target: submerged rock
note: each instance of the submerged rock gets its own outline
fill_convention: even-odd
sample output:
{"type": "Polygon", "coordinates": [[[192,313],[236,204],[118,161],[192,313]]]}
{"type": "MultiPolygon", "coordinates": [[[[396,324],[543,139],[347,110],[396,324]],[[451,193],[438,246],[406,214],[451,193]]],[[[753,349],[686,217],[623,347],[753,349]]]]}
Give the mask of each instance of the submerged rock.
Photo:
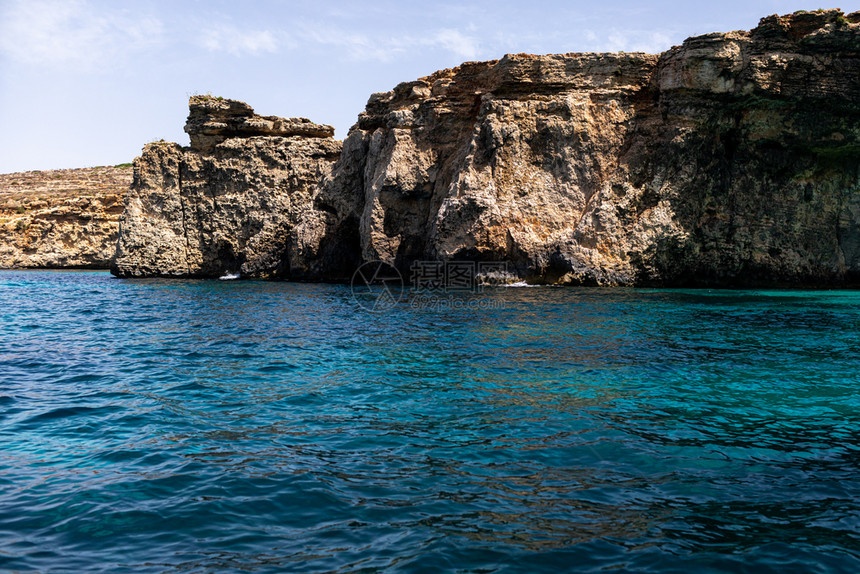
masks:
{"type": "Polygon", "coordinates": [[[127,203],[114,272],[123,275],[221,276],[224,272],[241,272],[243,277],[344,278],[362,261],[383,260],[407,274],[416,260],[505,261],[512,280],[567,284],[632,285],[847,284],[860,278],[860,15],[826,10],[765,18],[754,31],[698,36],[658,56],[643,54],[508,55],[497,61],[467,63],[372,96],[343,145],[324,137],[330,132],[308,121],[258,117],[245,103],[210,98],[192,99],[188,126],[193,148],[149,145],[136,163],[136,179],[127,203]]]}

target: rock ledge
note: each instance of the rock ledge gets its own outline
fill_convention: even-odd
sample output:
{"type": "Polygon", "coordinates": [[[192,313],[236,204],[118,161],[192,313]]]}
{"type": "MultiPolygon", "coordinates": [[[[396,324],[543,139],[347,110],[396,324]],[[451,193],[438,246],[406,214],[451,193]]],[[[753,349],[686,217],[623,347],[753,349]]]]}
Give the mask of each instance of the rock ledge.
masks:
{"type": "Polygon", "coordinates": [[[329,125],[316,124],[305,118],[283,118],[275,116],[260,116],[255,114],[253,109],[245,102],[204,95],[191,96],[189,103],[190,111],[185,128],[190,138],[192,148],[201,151],[210,151],[221,142],[234,137],[272,136],[287,137],[295,136],[317,138],[333,138],[335,129],[329,125]]]}

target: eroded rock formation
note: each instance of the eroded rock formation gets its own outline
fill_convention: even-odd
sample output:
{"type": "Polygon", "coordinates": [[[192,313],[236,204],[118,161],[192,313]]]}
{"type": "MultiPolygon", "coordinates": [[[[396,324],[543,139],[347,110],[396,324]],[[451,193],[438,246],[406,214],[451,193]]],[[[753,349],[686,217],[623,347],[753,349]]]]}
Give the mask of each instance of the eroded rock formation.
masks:
{"type": "MultiPolygon", "coordinates": [[[[317,258],[326,249],[325,232],[326,214],[312,208],[321,181],[340,155],[341,143],[332,139],[333,128],[305,120],[255,116],[252,109],[242,102],[197,95],[190,100],[190,113],[186,129],[193,143],[189,149],[167,142],[149,143],[134,164],[134,181],[126,204],[113,272],[121,276],[157,276],[210,277],[236,273],[253,278],[303,277],[306,273],[305,262],[317,258]]],[[[326,278],[325,270],[320,269],[317,277],[326,278]]]]}
{"type": "MultiPolygon", "coordinates": [[[[645,54],[570,54],[549,56],[509,55],[499,61],[468,64],[399,86],[390,93],[374,94],[344,146],[365,148],[362,187],[365,200],[360,217],[363,257],[391,262],[404,270],[420,259],[509,261],[513,275],[539,281],[590,281],[602,283],[630,283],[634,277],[627,252],[644,249],[649,241],[631,228],[622,228],[613,215],[619,200],[630,201],[611,186],[624,184],[620,159],[629,146],[639,110],[650,100],[649,83],[659,58],[645,54]],[[568,261],[571,269],[558,267],[568,261]],[[560,277],[570,271],[578,276],[560,277]]],[[[642,227],[651,230],[671,225],[670,215],[656,210],[640,218],[642,227]]]]}
{"type": "Polygon", "coordinates": [[[856,283],[860,277],[860,87],[860,12],[844,17],[838,9],[764,18],[752,32],[707,35],[691,39],[663,55],[653,83],[658,91],[653,106],[643,114],[627,165],[630,185],[642,191],[642,207],[665,205],[671,212],[675,232],[655,236],[645,251],[631,258],[641,279],[677,284],[805,284],[856,283]]]}
{"type": "Polygon", "coordinates": [[[123,198],[132,180],[132,171],[129,165],[124,166],[26,172],[0,175],[0,268],[108,268],[115,253],[119,219],[123,209],[123,198]]]}
{"type": "Polygon", "coordinates": [[[858,168],[860,133],[860,26],[836,10],[765,18],[754,31],[698,36],[658,57],[642,54],[508,56],[497,62],[469,63],[373,96],[344,147],[366,149],[354,171],[363,173],[362,246],[364,258],[391,261],[405,271],[415,259],[478,259],[510,261],[515,275],[534,281],[597,284],[724,284],[844,281],[860,273],[858,168]]]}
{"type": "Polygon", "coordinates": [[[127,204],[116,267],[118,274],[210,276],[235,270],[258,277],[344,278],[361,261],[383,259],[408,274],[413,262],[421,260],[507,261],[511,280],[573,284],[743,285],[748,284],[844,284],[860,278],[860,15],[825,10],[764,18],[755,30],[695,37],[659,56],[636,54],[509,55],[497,61],[467,63],[372,96],[343,145],[321,136],[330,133],[310,122],[256,117],[245,104],[210,98],[192,101],[188,127],[193,149],[149,145],[137,162],[135,183],[127,204]]]}
{"type": "Polygon", "coordinates": [[[189,102],[190,112],[185,128],[190,138],[192,148],[201,151],[212,151],[216,145],[230,138],[260,136],[278,136],[283,137],[298,136],[314,138],[331,138],[335,135],[333,126],[316,124],[305,118],[282,118],[274,116],[257,116],[249,105],[243,102],[216,97],[198,95],[191,97],[189,102]]]}

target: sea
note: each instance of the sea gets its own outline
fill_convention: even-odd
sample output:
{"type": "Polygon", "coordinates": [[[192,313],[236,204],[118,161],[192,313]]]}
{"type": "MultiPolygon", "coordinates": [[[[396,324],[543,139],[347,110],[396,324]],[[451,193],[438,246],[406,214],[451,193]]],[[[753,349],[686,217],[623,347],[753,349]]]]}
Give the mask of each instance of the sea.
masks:
{"type": "Polygon", "coordinates": [[[860,573],[860,292],[499,287],[418,297],[408,288],[378,307],[350,286],[280,282],[115,279],[105,272],[2,271],[0,280],[0,572],[425,572],[860,573]]]}

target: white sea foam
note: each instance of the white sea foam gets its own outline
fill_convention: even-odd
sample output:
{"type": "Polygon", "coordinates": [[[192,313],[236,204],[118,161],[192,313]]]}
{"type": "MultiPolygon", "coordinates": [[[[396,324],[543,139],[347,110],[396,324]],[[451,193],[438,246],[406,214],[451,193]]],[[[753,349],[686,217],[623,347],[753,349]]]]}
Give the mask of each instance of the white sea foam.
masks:
{"type": "Polygon", "coordinates": [[[240,278],[240,273],[226,273],[226,274],[220,277],[219,276],[219,280],[226,281],[232,280],[236,280],[240,278]]]}

